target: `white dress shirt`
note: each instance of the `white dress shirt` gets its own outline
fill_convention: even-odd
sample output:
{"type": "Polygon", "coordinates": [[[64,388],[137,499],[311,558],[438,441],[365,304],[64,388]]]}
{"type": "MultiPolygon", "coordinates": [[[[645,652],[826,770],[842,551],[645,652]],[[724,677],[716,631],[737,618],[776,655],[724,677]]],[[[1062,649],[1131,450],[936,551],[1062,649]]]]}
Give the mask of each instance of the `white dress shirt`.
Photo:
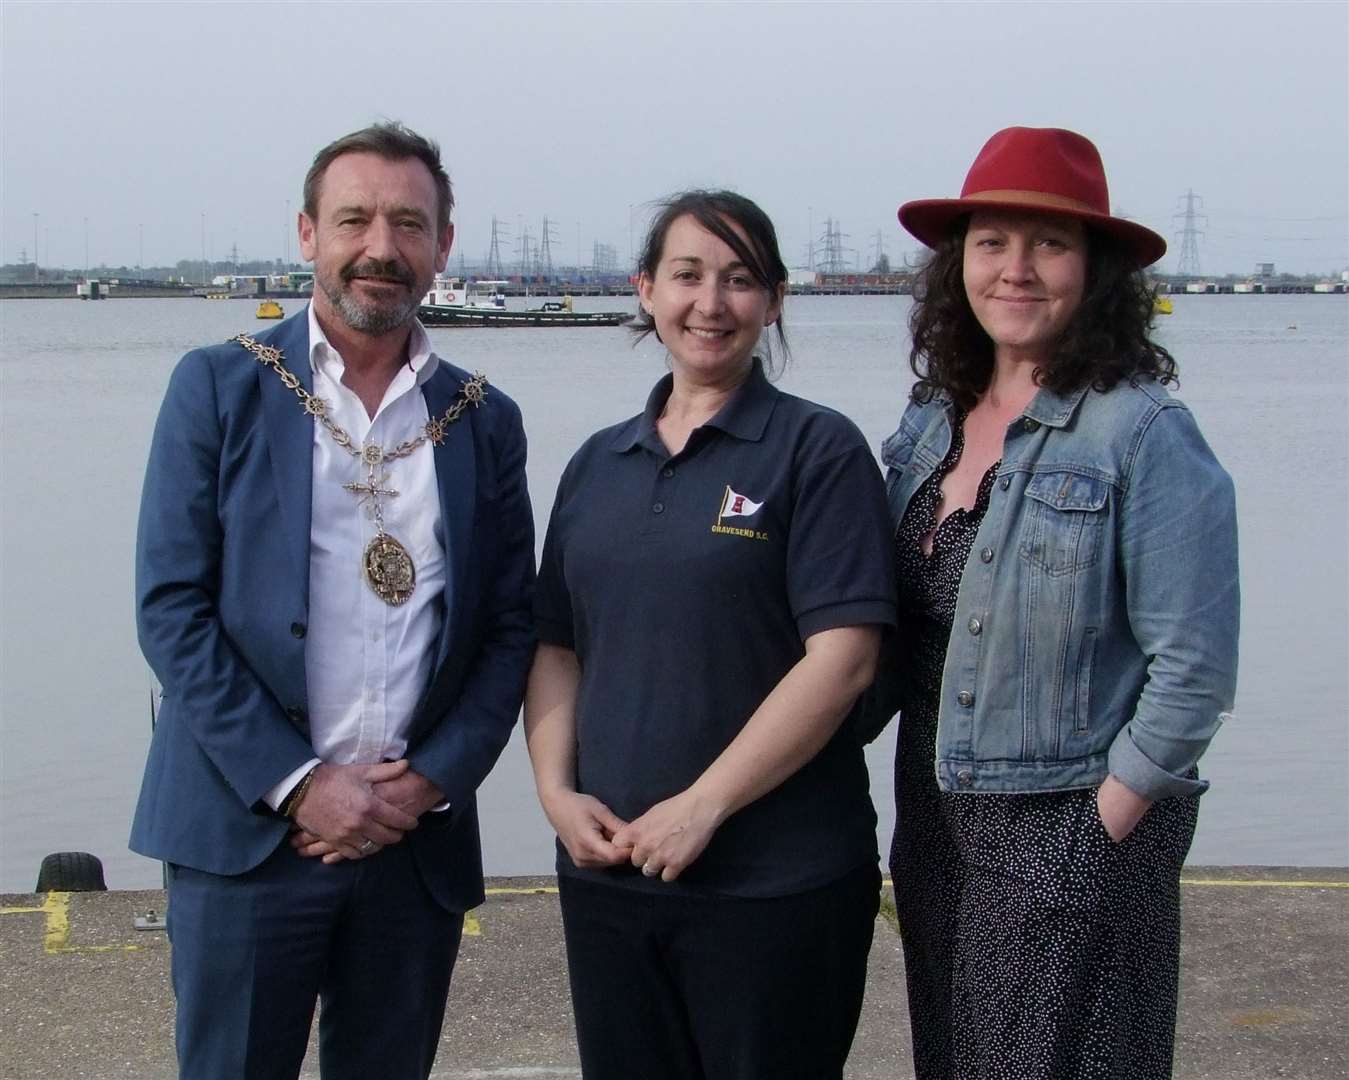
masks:
{"type": "MultiPolygon", "coordinates": [[[[376,533],[371,503],[344,489],[344,483],[367,481],[367,466],[337,444],[322,424],[314,422],[308,628],[305,653],[310,737],[316,757],[276,785],[265,798],[274,809],[316,763],[373,763],[403,757],[414,708],[426,687],[442,622],[446,553],[433,451],[429,440],[406,457],[384,463],[376,472],[377,485],[399,493],[380,496],[385,532],[398,540],[412,557],[416,583],[410,599],[398,607],[385,603],[364,580],[363,552],[376,533]]],[[[434,374],[439,362],[421,325],[415,321],[407,344],[408,358],[389,385],[373,419],[357,395],[342,383],[345,363],[326,338],[310,304],[308,316],[313,393],[327,402],[329,418],[351,436],[354,447],[373,442],[388,450],[420,435],[429,417],[421,386],[434,374]]]]}

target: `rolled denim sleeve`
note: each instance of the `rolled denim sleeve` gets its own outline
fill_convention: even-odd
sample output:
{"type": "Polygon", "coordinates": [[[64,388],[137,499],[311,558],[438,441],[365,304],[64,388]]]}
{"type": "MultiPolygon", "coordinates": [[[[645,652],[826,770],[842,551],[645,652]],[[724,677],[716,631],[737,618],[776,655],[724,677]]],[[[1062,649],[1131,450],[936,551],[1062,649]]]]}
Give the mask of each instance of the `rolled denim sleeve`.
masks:
{"type": "Polygon", "coordinates": [[[1166,401],[1141,428],[1119,518],[1119,541],[1129,623],[1141,650],[1149,658],[1146,681],[1132,717],[1114,739],[1108,754],[1108,771],[1132,790],[1152,800],[1205,791],[1208,783],[1188,776],[1233,705],[1237,670],[1239,603],[1236,509],[1233,483],[1205,441],[1189,411],[1177,402],[1166,401]]]}

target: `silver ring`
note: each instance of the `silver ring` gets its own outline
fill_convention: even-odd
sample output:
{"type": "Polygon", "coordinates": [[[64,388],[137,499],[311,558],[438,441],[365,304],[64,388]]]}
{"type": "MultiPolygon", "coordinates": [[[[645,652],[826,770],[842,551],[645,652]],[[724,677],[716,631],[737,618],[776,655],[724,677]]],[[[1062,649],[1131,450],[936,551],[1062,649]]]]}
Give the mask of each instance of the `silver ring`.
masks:
{"type": "Polygon", "coordinates": [[[653,867],[649,861],[643,864],[641,871],[646,877],[654,877],[660,872],[653,867]]]}
{"type": "Polygon", "coordinates": [[[374,851],[377,845],[373,840],[366,838],[358,849],[361,854],[367,855],[374,851]]]}

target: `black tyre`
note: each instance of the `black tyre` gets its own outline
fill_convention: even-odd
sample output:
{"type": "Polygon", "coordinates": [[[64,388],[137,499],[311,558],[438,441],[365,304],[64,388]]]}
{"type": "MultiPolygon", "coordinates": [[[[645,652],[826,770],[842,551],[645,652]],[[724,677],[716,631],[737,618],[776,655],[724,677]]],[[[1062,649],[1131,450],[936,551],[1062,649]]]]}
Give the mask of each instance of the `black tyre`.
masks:
{"type": "Polygon", "coordinates": [[[85,852],[60,852],[47,855],[42,861],[35,892],[61,891],[72,892],[107,891],[103,868],[99,859],[93,855],[85,852]]]}

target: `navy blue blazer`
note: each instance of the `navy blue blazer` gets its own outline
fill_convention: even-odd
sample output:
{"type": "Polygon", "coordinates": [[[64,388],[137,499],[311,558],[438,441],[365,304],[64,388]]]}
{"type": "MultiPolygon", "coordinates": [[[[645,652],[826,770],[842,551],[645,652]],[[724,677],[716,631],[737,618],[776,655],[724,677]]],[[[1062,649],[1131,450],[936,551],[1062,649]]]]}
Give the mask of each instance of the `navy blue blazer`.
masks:
{"type": "MultiPolygon", "coordinates": [[[[313,423],[292,390],[239,345],[232,343],[191,351],[171,376],[152,442],[141,504],[135,564],[139,644],[164,689],[131,834],[131,850],[161,860],[229,876],[249,871],[284,842],[290,823],[266,806],[262,795],[315,754],[308,739],[305,652],[308,601],[313,423]]],[[[407,756],[413,767],[445,791],[451,811],[427,814],[406,837],[432,895],[449,910],[464,911],[484,899],[475,792],[497,760],[517,717],[535,642],[531,611],[534,570],[533,518],[525,477],[526,446],[519,409],[491,385],[485,403],[466,412],[433,450],[447,552],[443,623],[431,676],[414,713],[407,756]]],[[[257,336],[284,351],[287,366],[312,390],[306,311],[257,336]]],[[[467,373],[444,362],[422,388],[431,417],[442,414],[468,379],[467,373]]]]}

